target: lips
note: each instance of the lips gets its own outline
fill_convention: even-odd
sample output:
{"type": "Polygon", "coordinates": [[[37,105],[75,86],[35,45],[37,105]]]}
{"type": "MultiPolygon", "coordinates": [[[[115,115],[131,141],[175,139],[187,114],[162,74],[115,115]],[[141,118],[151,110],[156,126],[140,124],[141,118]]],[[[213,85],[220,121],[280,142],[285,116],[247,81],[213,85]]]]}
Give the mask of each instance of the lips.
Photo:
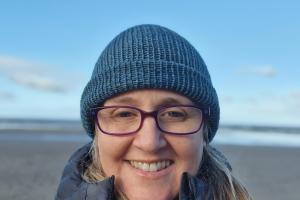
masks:
{"type": "Polygon", "coordinates": [[[147,163],[149,162],[133,161],[129,161],[130,165],[135,168],[148,172],[154,172],[159,171],[168,167],[172,164],[172,161],[170,160],[162,160],[162,161],[147,163]]]}

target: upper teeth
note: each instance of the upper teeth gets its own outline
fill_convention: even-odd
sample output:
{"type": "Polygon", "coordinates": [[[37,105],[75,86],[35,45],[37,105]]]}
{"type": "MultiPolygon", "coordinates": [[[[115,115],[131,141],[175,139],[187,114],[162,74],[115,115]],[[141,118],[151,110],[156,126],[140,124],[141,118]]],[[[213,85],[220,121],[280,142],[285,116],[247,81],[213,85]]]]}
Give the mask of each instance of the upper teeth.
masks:
{"type": "Polygon", "coordinates": [[[171,164],[171,161],[169,160],[164,160],[162,161],[150,163],[141,162],[137,161],[130,161],[131,166],[136,167],[134,168],[140,169],[144,171],[158,171],[167,167],[171,164]]]}

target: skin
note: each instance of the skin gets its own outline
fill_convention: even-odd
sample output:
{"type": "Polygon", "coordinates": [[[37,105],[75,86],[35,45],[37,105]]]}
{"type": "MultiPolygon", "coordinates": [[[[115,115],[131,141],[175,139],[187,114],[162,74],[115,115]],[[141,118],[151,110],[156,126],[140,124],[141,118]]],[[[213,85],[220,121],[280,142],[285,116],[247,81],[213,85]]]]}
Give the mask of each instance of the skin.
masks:
{"type": "MultiPolygon", "coordinates": [[[[130,200],[144,200],[151,199],[162,200],[173,199],[178,195],[181,177],[183,172],[188,172],[193,175],[197,173],[203,153],[203,148],[204,144],[203,137],[203,130],[191,135],[179,136],[165,134],[159,131],[153,118],[149,117],[145,119],[143,126],[140,131],[132,135],[120,137],[103,134],[97,127],[96,131],[99,150],[100,161],[104,171],[107,176],[115,175],[116,179],[115,183],[118,190],[122,191],[130,200]],[[160,161],[165,159],[172,160],[172,165],[158,172],[145,172],[130,165],[128,161],[133,160],[137,161],[150,162],[160,161]]],[[[156,110],[159,106],[164,105],[177,104],[194,105],[189,99],[181,95],[168,91],[152,89],[150,90],[143,89],[130,92],[117,96],[106,101],[104,106],[121,105],[125,105],[137,107],[145,111],[151,111],[156,110]]]]}

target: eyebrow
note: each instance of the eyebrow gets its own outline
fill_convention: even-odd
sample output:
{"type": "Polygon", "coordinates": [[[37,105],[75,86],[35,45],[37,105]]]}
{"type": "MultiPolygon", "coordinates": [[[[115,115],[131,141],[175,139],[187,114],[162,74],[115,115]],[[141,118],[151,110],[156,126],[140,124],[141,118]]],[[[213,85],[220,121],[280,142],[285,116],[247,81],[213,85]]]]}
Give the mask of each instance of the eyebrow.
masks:
{"type": "MultiPolygon", "coordinates": [[[[173,105],[184,104],[193,105],[193,103],[192,102],[188,102],[184,101],[184,102],[172,97],[168,97],[163,99],[157,103],[157,106],[162,106],[173,105]]],[[[113,99],[112,102],[117,103],[133,105],[140,106],[141,103],[142,105],[142,102],[134,98],[130,97],[119,97],[121,98],[113,99]]]]}
{"type": "Polygon", "coordinates": [[[191,104],[193,103],[189,102],[184,101],[184,102],[177,99],[175,98],[169,97],[164,99],[158,104],[163,105],[169,105],[184,104],[191,104]]]}
{"type": "Polygon", "coordinates": [[[139,105],[139,101],[131,97],[119,97],[121,98],[112,99],[112,102],[117,103],[127,104],[134,105],[139,105]]]}

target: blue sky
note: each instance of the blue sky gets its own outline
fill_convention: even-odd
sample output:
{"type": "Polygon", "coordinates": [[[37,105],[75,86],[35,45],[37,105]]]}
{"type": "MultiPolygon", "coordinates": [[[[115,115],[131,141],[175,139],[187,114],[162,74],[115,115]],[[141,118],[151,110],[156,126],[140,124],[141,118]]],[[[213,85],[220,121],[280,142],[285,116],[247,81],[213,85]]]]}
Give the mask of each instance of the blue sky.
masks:
{"type": "Polygon", "coordinates": [[[219,95],[221,110],[221,123],[277,125],[300,126],[300,58],[300,1],[222,1],[185,1],[138,1],[29,1],[0,1],[0,117],[71,119],[79,119],[79,105],[81,93],[92,72],[94,64],[107,43],[117,34],[125,29],[134,25],[146,23],[163,25],[179,33],[192,43],[200,53],[208,66],[215,87],[219,95]]]}

